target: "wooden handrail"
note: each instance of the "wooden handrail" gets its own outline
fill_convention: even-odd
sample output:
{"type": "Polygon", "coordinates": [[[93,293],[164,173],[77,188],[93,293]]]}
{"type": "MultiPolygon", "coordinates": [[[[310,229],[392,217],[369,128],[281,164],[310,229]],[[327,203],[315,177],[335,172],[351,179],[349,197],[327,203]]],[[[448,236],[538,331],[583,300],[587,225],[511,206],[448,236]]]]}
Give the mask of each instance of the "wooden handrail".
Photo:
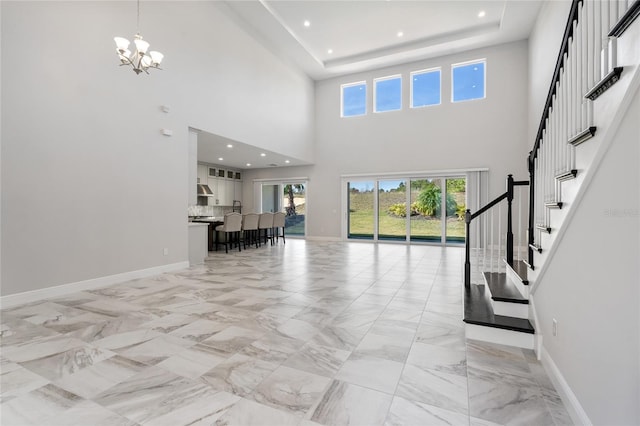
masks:
{"type": "Polygon", "coordinates": [[[531,162],[536,158],[542,140],[542,136],[546,126],[546,120],[549,116],[549,112],[553,102],[553,97],[556,92],[556,84],[560,79],[560,73],[563,67],[563,55],[568,52],[569,46],[569,40],[573,35],[573,22],[578,20],[579,5],[584,0],[573,0],[568,19],[565,29],[562,42],[559,53],[547,98],[545,104],[541,120],[538,129],[533,149],[530,154],[531,162]]]}
{"type": "Polygon", "coordinates": [[[625,31],[640,15],[640,0],[636,0],[618,22],[611,30],[608,34],[609,37],[620,37],[625,31]]]}

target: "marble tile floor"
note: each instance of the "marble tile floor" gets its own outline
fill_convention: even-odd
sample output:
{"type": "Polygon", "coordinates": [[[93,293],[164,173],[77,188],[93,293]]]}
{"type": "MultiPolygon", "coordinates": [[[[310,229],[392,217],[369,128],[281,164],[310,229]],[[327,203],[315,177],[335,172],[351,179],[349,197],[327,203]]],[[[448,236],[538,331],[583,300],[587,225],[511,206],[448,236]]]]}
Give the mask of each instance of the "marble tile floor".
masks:
{"type": "Polygon", "coordinates": [[[462,248],[309,241],[289,239],[286,244],[234,252],[212,252],[202,266],[3,310],[1,314],[0,361],[0,424],[8,425],[364,425],[567,425],[572,423],[551,382],[531,351],[465,339],[462,319],[462,248]]]}

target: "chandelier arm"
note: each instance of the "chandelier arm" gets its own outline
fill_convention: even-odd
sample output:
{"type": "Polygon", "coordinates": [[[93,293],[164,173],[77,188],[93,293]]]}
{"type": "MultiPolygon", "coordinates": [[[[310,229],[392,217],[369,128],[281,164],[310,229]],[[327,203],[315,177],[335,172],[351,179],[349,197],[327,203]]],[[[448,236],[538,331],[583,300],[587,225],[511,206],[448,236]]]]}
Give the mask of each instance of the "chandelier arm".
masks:
{"type": "Polygon", "coordinates": [[[120,59],[124,58],[128,62],[124,63],[121,63],[120,66],[126,65],[130,65],[135,67],[134,63],[132,62],[130,58],[124,55],[121,54],[119,55],[120,59]]]}

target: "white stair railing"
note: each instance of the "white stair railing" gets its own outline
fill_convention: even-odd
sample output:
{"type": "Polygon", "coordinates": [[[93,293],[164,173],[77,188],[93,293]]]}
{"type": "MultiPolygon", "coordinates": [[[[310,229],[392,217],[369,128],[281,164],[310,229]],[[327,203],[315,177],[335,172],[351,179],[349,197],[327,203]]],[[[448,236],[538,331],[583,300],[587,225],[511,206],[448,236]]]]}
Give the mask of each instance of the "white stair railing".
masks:
{"type": "Polygon", "coordinates": [[[526,252],[527,230],[526,218],[529,213],[528,202],[528,188],[523,188],[530,183],[526,181],[515,181],[510,174],[507,180],[507,191],[474,213],[467,210],[465,217],[467,236],[466,240],[465,285],[484,283],[483,272],[505,273],[508,264],[513,265],[514,262],[522,259],[526,252]]]}
{"type": "Polygon", "coordinates": [[[542,234],[551,232],[549,209],[562,208],[562,182],[576,176],[576,146],[593,136],[596,130],[592,102],[619,78],[621,68],[617,67],[617,35],[625,21],[633,20],[638,14],[640,0],[574,0],[571,9],[551,86],[534,146],[529,158],[531,187],[530,201],[533,205],[531,212],[532,218],[529,223],[529,252],[528,263],[533,264],[533,249],[541,250],[542,234]]]}

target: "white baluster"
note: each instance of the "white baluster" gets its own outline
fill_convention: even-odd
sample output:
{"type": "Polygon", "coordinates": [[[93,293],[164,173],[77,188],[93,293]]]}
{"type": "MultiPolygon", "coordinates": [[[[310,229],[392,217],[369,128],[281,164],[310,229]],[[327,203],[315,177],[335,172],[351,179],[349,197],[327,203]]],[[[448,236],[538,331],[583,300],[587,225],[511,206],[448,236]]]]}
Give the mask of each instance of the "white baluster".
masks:
{"type": "Polygon", "coordinates": [[[498,248],[496,261],[497,265],[497,272],[500,272],[502,263],[501,261],[503,257],[502,254],[502,239],[503,235],[502,226],[502,201],[498,205],[498,248]]]}
{"type": "Polygon", "coordinates": [[[589,67],[588,63],[589,59],[589,53],[588,33],[589,29],[588,24],[588,7],[585,7],[583,2],[581,13],[581,36],[582,43],[581,66],[582,74],[580,90],[581,101],[582,105],[581,112],[581,119],[580,132],[588,126],[587,115],[587,108],[586,101],[583,96],[588,92],[589,78],[588,73],[589,67]]]}
{"type": "Polygon", "coordinates": [[[522,260],[520,258],[520,248],[522,245],[522,192],[521,187],[517,187],[518,189],[518,243],[516,247],[518,247],[518,260],[522,260]]]}
{"type": "Polygon", "coordinates": [[[610,67],[610,71],[617,67],[617,38],[613,37],[612,37],[608,39],[608,62],[610,67]]]}
{"type": "MultiPolygon", "coordinates": [[[[581,92],[582,82],[582,72],[581,68],[582,62],[582,50],[583,46],[582,33],[583,26],[579,23],[577,23],[576,30],[577,33],[574,39],[576,43],[576,51],[575,49],[576,56],[574,61],[575,67],[575,79],[576,77],[574,96],[575,118],[575,122],[574,124],[576,133],[579,133],[582,129],[582,104],[581,100],[582,96],[581,92]]],[[[578,9],[579,10],[578,19],[580,19],[582,15],[582,4],[579,4],[578,9]]]]}
{"type": "Polygon", "coordinates": [[[490,256],[490,272],[494,272],[493,268],[494,250],[494,209],[491,209],[490,217],[491,227],[491,235],[490,256]]]}
{"type": "Polygon", "coordinates": [[[482,218],[484,222],[483,225],[483,231],[484,235],[483,242],[483,269],[487,270],[486,269],[487,250],[488,240],[487,235],[488,229],[488,225],[487,221],[488,215],[483,213],[482,218]]]}
{"type": "Polygon", "coordinates": [[[586,61],[587,73],[587,88],[584,93],[585,94],[593,87],[595,83],[594,69],[595,35],[594,5],[592,1],[586,1],[586,35],[587,43],[586,41],[587,55],[586,61]]]}
{"type": "Polygon", "coordinates": [[[594,20],[594,78],[595,82],[594,85],[602,79],[601,70],[601,61],[602,39],[601,6],[600,2],[593,2],[594,20]]]}
{"type": "Polygon", "coordinates": [[[601,24],[600,31],[601,53],[601,64],[600,79],[604,78],[608,74],[609,70],[608,59],[608,38],[607,36],[609,28],[608,29],[609,19],[609,7],[607,2],[601,0],[600,5],[600,14],[601,12],[600,20],[601,24]]]}
{"type": "Polygon", "coordinates": [[[618,20],[618,1],[616,0],[608,0],[609,6],[609,28],[608,26],[609,31],[615,26],[618,20]]]}

